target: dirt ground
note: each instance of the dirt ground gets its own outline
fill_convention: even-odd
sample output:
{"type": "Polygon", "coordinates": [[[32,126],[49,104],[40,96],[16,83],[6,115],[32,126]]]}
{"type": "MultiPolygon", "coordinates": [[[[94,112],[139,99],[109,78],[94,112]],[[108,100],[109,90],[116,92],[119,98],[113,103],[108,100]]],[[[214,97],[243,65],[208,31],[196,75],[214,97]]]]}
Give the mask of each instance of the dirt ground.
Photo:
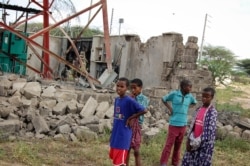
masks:
{"type": "Polygon", "coordinates": [[[241,96],[236,96],[230,100],[233,102],[240,103],[240,104],[242,107],[242,108],[246,109],[250,109],[250,85],[246,86],[239,86],[233,85],[233,88],[234,86],[236,90],[239,90],[245,93],[241,96]]]}

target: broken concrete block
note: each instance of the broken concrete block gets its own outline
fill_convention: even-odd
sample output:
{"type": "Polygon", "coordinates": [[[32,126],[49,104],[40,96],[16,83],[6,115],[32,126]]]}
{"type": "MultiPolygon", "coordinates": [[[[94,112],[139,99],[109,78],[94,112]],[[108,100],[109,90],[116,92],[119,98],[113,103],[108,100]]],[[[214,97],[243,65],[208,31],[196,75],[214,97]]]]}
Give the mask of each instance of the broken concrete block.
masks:
{"type": "Polygon", "coordinates": [[[82,141],[89,141],[97,139],[97,133],[94,132],[89,130],[87,127],[81,126],[79,126],[75,129],[74,134],[76,135],[77,139],[81,140],[82,141]]]}
{"type": "Polygon", "coordinates": [[[9,90],[7,89],[11,89],[12,85],[12,82],[5,78],[6,79],[0,80],[0,84],[3,88],[4,86],[4,89],[9,90]]]}
{"type": "Polygon", "coordinates": [[[39,101],[37,97],[33,97],[31,100],[31,107],[36,108],[38,107],[39,103],[39,101]]]}
{"type": "Polygon", "coordinates": [[[20,96],[13,96],[9,98],[8,97],[8,102],[13,106],[19,107],[23,105],[21,104],[23,104],[20,96]]]}
{"type": "Polygon", "coordinates": [[[109,109],[109,103],[107,102],[103,102],[99,103],[99,104],[96,110],[96,114],[95,115],[101,119],[103,119],[107,110],[109,109]]]}
{"type": "Polygon", "coordinates": [[[11,110],[11,107],[7,107],[0,105],[0,117],[3,118],[7,118],[11,112],[12,108],[11,110]]]}
{"type": "Polygon", "coordinates": [[[5,120],[1,122],[0,123],[0,133],[7,134],[13,134],[19,131],[20,129],[20,121],[18,120],[5,120]]]}
{"type": "Polygon", "coordinates": [[[62,134],[58,134],[54,136],[54,139],[57,140],[65,140],[65,138],[62,134]]]}
{"type": "Polygon", "coordinates": [[[73,100],[69,101],[71,102],[68,102],[67,108],[67,112],[69,113],[76,114],[77,112],[77,101],[73,100]]]}
{"type": "Polygon", "coordinates": [[[18,120],[19,118],[16,114],[12,113],[11,113],[6,117],[8,117],[7,120],[18,120]]]}
{"type": "Polygon", "coordinates": [[[106,111],[105,116],[105,117],[110,118],[112,118],[114,113],[114,105],[113,105],[106,111]]]}
{"type": "Polygon", "coordinates": [[[94,115],[94,113],[96,109],[98,104],[96,100],[92,97],[90,97],[84,106],[81,112],[80,113],[81,118],[88,117],[94,115]]]}
{"type": "Polygon", "coordinates": [[[40,83],[36,82],[28,82],[23,89],[24,93],[24,96],[28,99],[30,99],[34,97],[40,97],[41,91],[42,91],[40,83]]]}
{"type": "Polygon", "coordinates": [[[33,131],[34,127],[32,123],[30,122],[29,122],[26,127],[26,130],[29,131],[33,131]]]}
{"type": "Polygon", "coordinates": [[[55,94],[56,90],[54,86],[51,86],[47,87],[45,90],[44,88],[42,95],[41,93],[41,97],[46,98],[54,98],[55,96],[55,94]]]}
{"type": "Polygon", "coordinates": [[[80,125],[84,125],[83,126],[85,125],[92,124],[98,124],[99,122],[99,118],[96,116],[91,116],[84,118],[80,120],[80,125]]]}
{"type": "Polygon", "coordinates": [[[76,104],[77,108],[77,113],[80,113],[84,106],[85,105],[77,102],[76,104]]]}
{"type": "Polygon", "coordinates": [[[64,124],[66,125],[59,126],[57,132],[58,130],[58,133],[64,134],[71,133],[71,129],[69,125],[68,124],[64,124]]]}
{"type": "Polygon", "coordinates": [[[13,82],[12,89],[14,90],[18,90],[18,91],[23,88],[25,87],[26,83],[27,82],[13,82]]]}
{"type": "Polygon", "coordinates": [[[60,92],[56,91],[55,93],[55,97],[56,99],[60,99],[66,101],[71,101],[73,98],[73,100],[77,100],[77,94],[72,92],[60,92]]]}
{"type": "Polygon", "coordinates": [[[12,74],[8,75],[8,80],[11,81],[16,81],[18,78],[19,77],[15,74],[12,74]]]}
{"type": "Polygon", "coordinates": [[[57,101],[52,99],[47,99],[49,100],[42,100],[39,105],[40,108],[48,108],[52,110],[54,106],[55,108],[57,101]]]}
{"type": "Polygon", "coordinates": [[[61,126],[67,124],[71,124],[75,123],[75,120],[68,116],[63,116],[63,117],[59,119],[61,120],[58,120],[56,124],[57,126],[61,126]]]}
{"type": "Polygon", "coordinates": [[[67,103],[63,102],[59,102],[58,104],[57,102],[57,105],[53,107],[53,112],[52,110],[53,114],[58,115],[65,115],[67,106],[67,103]]]}
{"type": "Polygon", "coordinates": [[[8,92],[1,84],[0,87],[0,96],[8,96],[8,92]]]}
{"type": "Polygon", "coordinates": [[[31,100],[27,100],[26,98],[22,98],[21,100],[23,107],[25,107],[26,108],[31,106],[31,100]]]}
{"type": "Polygon", "coordinates": [[[76,142],[78,142],[78,140],[76,136],[72,133],[69,135],[71,141],[76,142]]]}
{"type": "Polygon", "coordinates": [[[103,133],[104,129],[104,125],[102,124],[90,124],[86,126],[92,131],[99,134],[102,133],[103,133]]]}
{"type": "Polygon", "coordinates": [[[243,139],[250,140],[250,130],[245,130],[244,132],[243,130],[242,137],[243,139]]]}
{"type": "Polygon", "coordinates": [[[46,122],[42,116],[36,115],[34,117],[33,115],[32,122],[32,123],[35,129],[36,133],[45,133],[45,134],[49,132],[49,128],[46,122]]]}
{"type": "Polygon", "coordinates": [[[104,127],[104,132],[106,130],[111,131],[112,129],[112,120],[110,119],[100,119],[99,123],[104,127]]]}

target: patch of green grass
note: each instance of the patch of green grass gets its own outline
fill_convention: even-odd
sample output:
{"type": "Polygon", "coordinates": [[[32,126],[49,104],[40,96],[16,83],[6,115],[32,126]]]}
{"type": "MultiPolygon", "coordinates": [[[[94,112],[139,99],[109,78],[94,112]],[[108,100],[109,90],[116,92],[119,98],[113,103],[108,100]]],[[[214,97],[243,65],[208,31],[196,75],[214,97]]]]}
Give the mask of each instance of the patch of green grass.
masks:
{"type": "Polygon", "coordinates": [[[5,152],[4,149],[0,148],[0,158],[3,158],[5,156],[5,152]]]}
{"type": "Polygon", "coordinates": [[[213,157],[213,165],[216,166],[226,165],[229,166],[233,166],[237,165],[242,166],[248,166],[250,162],[250,157],[249,159],[250,153],[250,142],[246,140],[240,139],[236,139],[231,137],[227,137],[226,139],[219,141],[218,139],[215,143],[215,151],[213,157]]]}
{"type": "Polygon", "coordinates": [[[224,103],[231,103],[231,99],[236,96],[240,96],[240,95],[244,94],[244,92],[240,90],[235,89],[235,87],[228,86],[226,87],[224,88],[226,89],[218,89],[217,87],[216,92],[216,102],[221,104],[224,103]]]}
{"type": "Polygon", "coordinates": [[[228,137],[223,140],[221,142],[220,140],[216,141],[216,147],[222,149],[226,151],[231,151],[232,149],[241,151],[242,152],[250,152],[250,142],[246,140],[242,139],[236,139],[232,137],[228,137]]]}
{"type": "MultiPolygon", "coordinates": [[[[10,166],[14,163],[36,166],[46,165],[49,166],[59,166],[66,165],[68,166],[85,165],[111,166],[111,161],[109,158],[109,142],[108,142],[110,134],[107,133],[95,140],[85,142],[52,141],[52,139],[44,140],[34,140],[18,141],[1,143],[0,154],[0,162],[3,161],[10,163],[10,166]]],[[[215,144],[215,151],[213,157],[213,166],[219,166],[223,165],[232,166],[238,165],[243,166],[247,166],[250,162],[250,142],[240,139],[226,138],[224,141],[217,140],[215,144]]],[[[162,130],[155,136],[149,139],[144,138],[140,151],[143,166],[148,166],[159,165],[160,156],[166,140],[167,130],[162,130]]],[[[186,138],[183,141],[181,155],[181,159],[184,153],[186,138]]],[[[134,165],[134,160],[133,153],[131,153],[130,161],[130,165],[134,165]]]]}
{"type": "Polygon", "coordinates": [[[32,166],[41,165],[42,161],[40,157],[39,159],[38,152],[38,148],[36,146],[32,146],[29,144],[25,142],[19,141],[21,142],[18,142],[14,149],[13,148],[13,152],[12,150],[13,155],[12,157],[16,160],[21,161],[21,163],[32,166]]]}
{"type": "MultiPolygon", "coordinates": [[[[234,102],[233,98],[236,97],[244,96],[246,93],[243,91],[238,89],[234,89],[236,88],[232,86],[228,86],[224,88],[226,89],[216,89],[216,107],[218,111],[229,111],[234,112],[242,116],[246,117],[250,117],[250,109],[245,109],[240,105],[242,104],[234,102]]],[[[239,84],[238,86],[240,86],[239,84]]]]}
{"type": "Polygon", "coordinates": [[[143,144],[141,146],[140,150],[142,157],[144,165],[152,166],[155,163],[159,163],[161,153],[163,149],[165,142],[167,133],[164,129],[163,131],[161,131],[156,135],[154,137],[147,140],[144,137],[143,144]]]}

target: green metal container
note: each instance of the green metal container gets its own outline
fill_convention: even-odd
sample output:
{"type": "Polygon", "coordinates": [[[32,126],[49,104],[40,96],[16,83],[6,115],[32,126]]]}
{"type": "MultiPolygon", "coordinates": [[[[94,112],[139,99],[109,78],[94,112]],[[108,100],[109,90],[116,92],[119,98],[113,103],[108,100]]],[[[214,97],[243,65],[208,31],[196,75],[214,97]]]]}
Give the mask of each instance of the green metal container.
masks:
{"type": "MultiPolygon", "coordinates": [[[[17,61],[16,61],[5,54],[6,53],[11,55],[20,60],[21,60],[26,63],[27,61],[27,46],[25,40],[22,39],[16,35],[6,30],[4,31],[3,31],[0,38],[1,38],[0,43],[0,48],[4,53],[0,53],[0,70],[4,72],[12,72],[18,74],[25,75],[26,73],[26,66],[22,64],[21,64],[17,61]]],[[[28,36],[28,35],[22,32],[24,35],[28,36]]]]}

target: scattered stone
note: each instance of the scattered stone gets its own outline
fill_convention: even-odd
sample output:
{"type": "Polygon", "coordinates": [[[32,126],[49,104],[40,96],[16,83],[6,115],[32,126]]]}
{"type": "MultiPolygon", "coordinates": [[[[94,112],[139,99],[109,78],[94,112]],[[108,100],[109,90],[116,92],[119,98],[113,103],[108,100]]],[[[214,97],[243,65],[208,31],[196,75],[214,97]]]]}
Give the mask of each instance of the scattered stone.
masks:
{"type": "Polygon", "coordinates": [[[7,107],[0,105],[0,117],[3,118],[8,118],[9,114],[10,116],[11,110],[10,108],[12,107],[7,107]]]}
{"type": "Polygon", "coordinates": [[[53,112],[52,110],[53,114],[58,115],[65,115],[67,106],[67,103],[63,102],[61,102],[57,103],[58,104],[54,107],[53,108],[53,112]]]}
{"type": "MultiPolygon", "coordinates": [[[[51,83],[41,86],[40,82],[27,82],[26,79],[21,79],[13,75],[6,77],[0,77],[0,133],[3,132],[2,138],[7,140],[13,135],[13,141],[15,136],[33,139],[43,139],[47,137],[52,137],[57,140],[58,139],[77,141],[86,141],[96,139],[98,134],[112,131],[112,127],[114,108],[113,100],[116,95],[111,94],[109,90],[97,90],[103,94],[87,90],[83,92],[73,87],[64,86],[58,87],[51,83]]],[[[158,88],[148,89],[147,96],[152,96],[147,114],[144,115],[145,119],[142,130],[144,141],[149,141],[155,137],[162,129],[167,131],[169,117],[164,111],[165,108],[159,98],[163,94],[167,93],[167,88],[158,88]]],[[[216,139],[223,139],[228,136],[237,139],[241,137],[250,140],[250,118],[240,118],[239,114],[226,111],[220,111],[218,117],[217,126],[216,139]]],[[[203,74],[208,75],[210,72],[202,70],[196,73],[202,76],[203,74]]],[[[177,75],[183,72],[185,75],[192,70],[185,70],[177,71],[177,75]]],[[[180,57],[183,61],[188,62],[193,60],[187,57],[180,57]]],[[[189,121],[193,118],[189,115],[189,121]]],[[[171,67],[167,64],[166,68],[171,67]]],[[[193,47],[191,44],[189,47],[193,47]]]]}
{"type": "Polygon", "coordinates": [[[72,133],[68,136],[70,136],[70,140],[74,142],[78,142],[78,140],[76,136],[72,133]]]}
{"type": "Polygon", "coordinates": [[[54,86],[51,86],[47,87],[45,90],[44,88],[42,95],[41,93],[41,97],[46,98],[54,98],[55,96],[55,94],[56,90],[54,86]]]}
{"type": "Polygon", "coordinates": [[[92,124],[99,124],[99,118],[96,116],[92,116],[85,118],[81,119],[80,124],[80,125],[84,125],[83,126],[85,125],[92,124]]]}
{"type": "Polygon", "coordinates": [[[46,122],[42,116],[36,115],[32,118],[32,123],[35,129],[36,133],[41,134],[42,132],[42,134],[44,133],[45,134],[49,132],[49,128],[46,122]]]}
{"type": "Polygon", "coordinates": [[[90,97],[84,106],[81,112],[80,111],[80,115],[82,118],[87,117],[94,115],[94,113],[96,109],[98,104],[96,100],[92,97],[90,97]]]}
{"type": "Polygon", "coordinates": [[[69,133],[71,133],[71,129],[69,125],[67,124],[63,125],[58,127],[58,133],[64,134],[69,133]]]}
{"type": "Polygon", "coordinates": [[[13,82],[12,89],[15,90],[19,91],[20,90],[25,87],[26,83],[27,82],[13,82]]]}
{"type": "Polygon", "coordinates": [[[1,122],[0,123],[0,133],[9,134],[13,134],[17,132],[19,132],[20,128],[20,121],[18,120],[5,120],[1,122]]]}
{"type": "Polygon", "coordinates": [[[109,109],[109,103],[107,102],[103,102],[99,103],[99,104],[96,110],[96,114],[95,114],[98,118],[103,119],[105,116],[106,111],[109,109]]]}
{"type": "Polygon", "coordinates": [[[82,141],[88,141],[97,139],[97,133],[94,132],[89,130],[88,128],[83,126],[79,126],[74,132],[74,133],[77,138],[78,139],[82,141]]]}
{"type": "Polygon", "coordinates": [[[110,106],[110,108],[106,111],[105,116],[105,118],[112,118],[114,114],[114,106],[112,106],[114,105],[110,106]]]}
{"type": "Polygon", "coordinates": [[[41,91],[42,91],[40,83],[36,82],[28,82],[23,89],[24,93],[24,96],[28,99],[30,99],[34,97],[40,97],[41,91]]]}
{"type": "Polygon", "coordinates": [[[250,130],[245,130],[244,132],[243,130],[242,137],[243,139],[250,140],[250,130]]]}

